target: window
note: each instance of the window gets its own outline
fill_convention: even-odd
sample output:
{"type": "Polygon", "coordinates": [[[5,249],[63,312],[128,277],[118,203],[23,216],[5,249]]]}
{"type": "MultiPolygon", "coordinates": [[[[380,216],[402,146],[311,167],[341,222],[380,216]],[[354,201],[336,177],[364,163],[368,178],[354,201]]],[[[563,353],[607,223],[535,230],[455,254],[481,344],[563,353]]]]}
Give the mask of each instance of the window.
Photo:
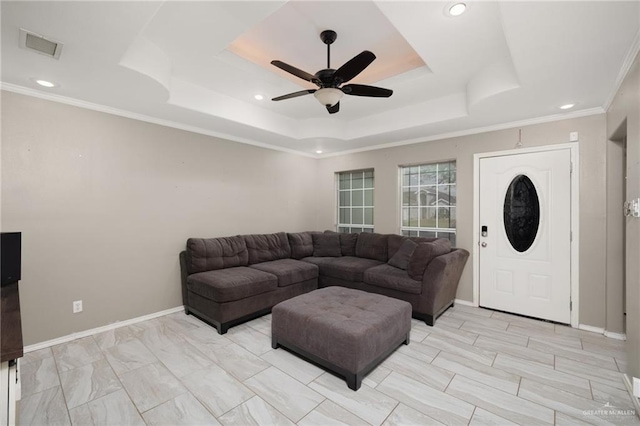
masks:
{"type": "Polygon", "coordinates": [[[344,233],[374,232],[373,214],[374,210],[374,173],[373,169],[344,172],[338,173],[338,232],[346,232],[344,233]]]}
{"type": "Polygon", "coordinates": [[[425,165],[401,167],[401,190],[402,194],[401,207],[401,231],[403,235],[410,236],[448,238],[454,246],[456,241],[456,162],[452,161],[425,165]]]}

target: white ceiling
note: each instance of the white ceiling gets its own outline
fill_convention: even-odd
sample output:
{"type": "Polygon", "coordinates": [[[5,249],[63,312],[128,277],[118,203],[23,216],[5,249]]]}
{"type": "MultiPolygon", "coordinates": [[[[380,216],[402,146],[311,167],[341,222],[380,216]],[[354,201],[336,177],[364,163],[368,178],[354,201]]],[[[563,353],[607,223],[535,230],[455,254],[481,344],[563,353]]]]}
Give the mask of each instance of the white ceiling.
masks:
{"type": "Polygon", "coordinates": [[[636,1],[506,2],[470,2],[466,14],[453,18],[444,13],[451,1],[308,1],[36,2],[1,2],[2,82],[5,89],[47,97],[246,142],[311,155],[320,148],[327,155],[397,143],[426,140],[441,135],[525,121],[545,120],[601,110],[610,98],[631,55],[637,52],[639,41],[640,3],[636,1]],[[326,47],[318,37],[322,29],[334,29],[339,35],[331,50],[331,64],[334,69],[365,49],[378,56],[369,68],[351,82],[391,88],[395,94],[387,99],[344,96],[339,114],[331,115],[311,95],[273,103],[270,98],[314,86],[291,76],[268,63],[276,58],[313,74],[326,66],[326,47]],[[20,27],[64,43],[62,55],[56,60],[18,47],[20,27]],[[60,85],[52,90],[39,87],[32,80],[36,78],[50,80],[60,85]],[[564,113],[557,106],[576,102],[575,109],[564,113]],[[265,95],[262,101],[254,100],[256,94],[265,95]]]}

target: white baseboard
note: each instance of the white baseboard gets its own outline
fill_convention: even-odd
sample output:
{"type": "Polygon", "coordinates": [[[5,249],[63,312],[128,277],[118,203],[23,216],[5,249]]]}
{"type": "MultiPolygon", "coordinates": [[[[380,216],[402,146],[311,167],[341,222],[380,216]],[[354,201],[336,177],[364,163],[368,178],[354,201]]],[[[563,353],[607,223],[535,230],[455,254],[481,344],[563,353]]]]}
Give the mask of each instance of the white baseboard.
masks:
{"type": "Polygon", "coordinates": [[[586,331],[600,334],[604,335],[606,329],[602,328],[583,324],[578,324],[578,329],[586,331]]]}
{"type": "Polygon", "coordinates": [[[478,305],[470,301],[459,299],[455,299],[454,301],[454,305],[458,304],[459,305],[469,306],[474,307],[478,307],[478,305]]]}
{"type": "Polygon", "coordinates": [[[622,333],[617,333],[608,331],[603,328],[591,326],[583,324],[579,324],[578,329],[590,332],[601,334],[606,337],[618,340],[626,341],[626,334],[622,333]]]}
{"type": "Polygon", "coordinates": [[[30,345],[24,347],[24,353],[26,353],[42,349],[56,345],[69,342],[78,339],[90,336],[110,330],[115,329],[151,319],[182,311],[185,309],[182,305],[177,307],[173,308],[134,318],[122,321],[118,321],[111,324],[83,331],[74,333],[54,339],[30,345]]]}
{"type": "Polygon", "coordinates": [[[626,341],[627,340],[626,335],[625,333],[617,333],[608,331],[604,331],[604,336],[610,338],[618,340],[626,341]]]}
{"type": "MultiPolygon", "coordinates": [[[[626,341],[626,334],[622,333],[618,333],[606,331],[604,328],[592,326],[584,324],[579,324],[578,329],[603,335],[606,337],[618,340],[626,341]]],[[[461,299],[454,299],[454,305],[461,305],[474,307],[478,307],[479,305],[469,301],[461,299]]]]}
{"type": "Polygon", "coordinates": [[[635,396],[633,392],[632,380],[629,376],[627,373],[623,374],[623,381],[626,387],[631,399],[635,409],[636,414],[640,419],[640,399],[635,396]]]}

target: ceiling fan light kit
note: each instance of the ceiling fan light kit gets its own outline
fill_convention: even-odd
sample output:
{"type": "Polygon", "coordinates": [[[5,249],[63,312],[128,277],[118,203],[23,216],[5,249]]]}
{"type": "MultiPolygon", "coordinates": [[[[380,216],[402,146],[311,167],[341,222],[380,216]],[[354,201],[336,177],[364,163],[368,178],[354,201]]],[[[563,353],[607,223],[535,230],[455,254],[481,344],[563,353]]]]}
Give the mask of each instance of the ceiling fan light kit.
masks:
{"type": "Polygon", "coordinates": [[[344,94],[341,90],[333,88],[323,88],[316,91],[314,95],[319,102],[324,106],[333,106],[339,102],[344,94]]]}
{"type": "Polygon", "coordinates": [[[371,52],[366,50],[360,53],[336,70],[330,68],[330,45],[337,39],[337,32],[330,30],[325,30],[320,35],[321,40],[327,45],[327,68],[319,71],[313,75],[281,61],[273,60],[271,64],[297,77],[317,85],[319,89],[307,89],[273,98],[272,101],[280,101],[313,93],[320,103],[326,107],[327,111],[331,114],[338,113],[340,106],[340,100],[344,94],[355,96],[370,97],[389,97],[393,94],[392,90],[367,85],[353,84],[341,85],[353,79],[372,63],[377,57],[371,52]]]}

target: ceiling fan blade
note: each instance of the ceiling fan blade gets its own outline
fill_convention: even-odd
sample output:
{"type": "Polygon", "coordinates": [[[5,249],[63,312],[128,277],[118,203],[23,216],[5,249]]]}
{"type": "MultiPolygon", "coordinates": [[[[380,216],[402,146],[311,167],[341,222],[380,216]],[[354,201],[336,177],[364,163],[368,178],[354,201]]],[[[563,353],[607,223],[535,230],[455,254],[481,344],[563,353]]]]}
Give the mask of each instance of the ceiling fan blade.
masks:
{"type": "Polygon", "coordinates": [[[271,64],[283,70],[304,80],[316,83],[317,85],[318,80],[315,76],[283,62],[278,60],[272,60],[271,64]]]}
{"type": "Polygon", "coordinates": [[[393,90],[373,86],[356,84],[349,84],[340,88],[344,93],[348,95],[370,97],[389,97],[393,94],[393,90]]]}
{"type": "Polygon", "coordinates": [[[330,114],[334,114],[338,112],[340,108],[340,101],[333,106],[326,106],[327,110],[330,114]]]}
{"type": "Polygon", "coordinates": [[[272,101],[277,101],[294,98],[297,97],[302,96],[313,93],[317,90],[315,89],[306,89],[308,90],[304,90],[283,95],[278,97],[272,98],[272,101]]]}
{"type": "Polygon", "coordinates": [[[377,58],[371,51],[363,51],[347,62],[335,71],[333,78],[337,85],[350,81],[352,79],[360,73],[377,58]]]}

